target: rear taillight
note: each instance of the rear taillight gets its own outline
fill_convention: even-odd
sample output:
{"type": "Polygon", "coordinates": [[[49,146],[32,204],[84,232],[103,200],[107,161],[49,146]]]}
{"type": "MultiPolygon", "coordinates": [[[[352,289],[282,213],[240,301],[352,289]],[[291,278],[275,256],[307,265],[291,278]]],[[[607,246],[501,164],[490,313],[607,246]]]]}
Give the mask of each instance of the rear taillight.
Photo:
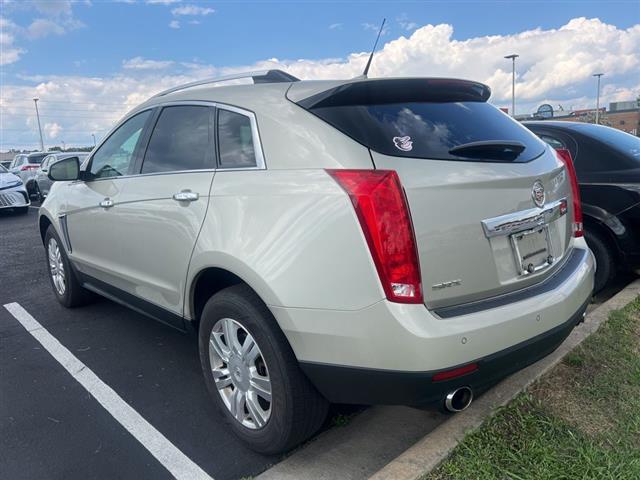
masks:
{"type": "Polygon", "coordinates": [[[22,171],[26,171],[35,170],[39,168],[39,165],[32,165],[26,164],[28,165],[23,165],[20,170],[22,171]]]}
{"type": "Polygon", "coordinates": [[[414,235],[408,205],[398,176],[395,171],[375,170],[326,170],[348,194],[354,207],[366,239],[387,298],[392,302],[418,304],[423,303],[420,272],[414,235]]]}
{"type": "Polygon", "coordinates": [[[574,237],[581,237],[584,235],[582,210],[581,205],[579,187],[576,172],[570,151],[566,149],[556,149],[558,156],[565,166],[569,179],[571,187],[573,199],[573,206],[574,218],[573,229],[574,237]]]}

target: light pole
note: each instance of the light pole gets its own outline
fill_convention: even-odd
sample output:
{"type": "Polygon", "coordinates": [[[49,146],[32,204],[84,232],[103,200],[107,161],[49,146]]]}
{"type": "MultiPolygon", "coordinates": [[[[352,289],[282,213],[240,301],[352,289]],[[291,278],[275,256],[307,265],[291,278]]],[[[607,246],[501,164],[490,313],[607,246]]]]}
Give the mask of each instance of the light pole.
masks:
{"type": "Polygon", "coordinates": [[[94,147],[95,149],[96,143],[96,139],[95,134],[92,133],[91,135],[92,135],[94,147]]]}
{"type": "Polygon", "coordinates": [[[33,99],[35,106],[37,118],[37,120],[39,132],[40,141],[41,151],[44,151],[44,146],[42,132],[37,104],[39,98],[33,98],[33,99]]]}
{"type": "Polygon", "coordinates": [[[600,88],[601,76],[605,75],[602,73],[597,73],[592,75],[597,78],[597,91],[596,110],[595,123],[599,125],[599,108],[600,88]]]}
{"type": "Polygon", "coordinates": [[[520,56],[517,54],[513,54],[503,57],[506,59],[511,59],[512,61],[512,117],[515,117],[515,60],[520,56]]]}
{"type": "Polygon", "coordinates": [[[64,140],[61,141],[62,145],[62,150],[65,151],[66,151],[66,145],[64,141],[64,140]]]}

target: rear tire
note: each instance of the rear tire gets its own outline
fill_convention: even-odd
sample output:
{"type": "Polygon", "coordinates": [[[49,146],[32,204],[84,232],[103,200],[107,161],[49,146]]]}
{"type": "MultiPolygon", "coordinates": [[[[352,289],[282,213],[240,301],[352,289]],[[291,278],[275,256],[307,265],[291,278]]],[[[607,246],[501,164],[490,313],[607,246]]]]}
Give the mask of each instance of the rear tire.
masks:
{"type": "Polygon", "coordinates": [[[40,206],[44,200],[44,197],[43,197],[40,189],[38,184],[36,182],[34,186],[35,195],[36,199],[39,202],[40,206]]]}
{"type": "Polygon", "coordinates": [[[585,238],[589,247],[592,251],[596,260],[596,268],[594,284],[594,293],[597,293],[607,286],[615,277],[617,273],[617,267],[614,254],[609,243],[603,235],[597,231],[585,229],[585,238]]]}
{"type": "Polygon", "coordinates": [[[267,454],[281,453],[289,450],[307,439],[320,428],[327,416],[328,402],[321,396],[299,368],[295,355],[269,309],[249,287],[241,284],[229,287],[217,293],[208,300],[202,312],[199,330],[199,347],[201,364],[206,384],[213,400],[236,435],[255,451],[267,454]],[[269,411],[252,425],[252,413],[257,407],[249,405],[250,391],[244,393],[246,386],[243,382],[242,373],[248,363],[239,360],[241,353],[236,354],[234,348],[239,352],[248,340],[254,341],[258,349],[257,358],[263,360],[263,377],[269,381],[270,401],[260,398],[261,412],[269,411]],[[229,405],[234,403],[228,399],[245,395],[234,415],[229,405]],[[237,346],[226,349],[228,339],[223,332],[231,332],[229,341],[233,344],[237,339],[237,346]],[[226,330],[221,330],[221,322],[231,321],[226,330]],[[221,389],[219,390],[214,379],[214,370],[221,389]],[[217,349],[210,345],[217,344],[217,349]],[[222,360],[225,355],[229,360],[222,360]],[[235,397],[230,392],[238,393],[235,397]]]}
{"type": "Polygon", "coordinates": [[[52,226],[50,224],[45,235],[45,252],[49,275],[49,279],[54,293],[59,302],[66,307],[70,308],[83,305],[87,303],[93,298],[93,294],[82,287],[76,276],[65,251],[63,244],[52,226]]]}

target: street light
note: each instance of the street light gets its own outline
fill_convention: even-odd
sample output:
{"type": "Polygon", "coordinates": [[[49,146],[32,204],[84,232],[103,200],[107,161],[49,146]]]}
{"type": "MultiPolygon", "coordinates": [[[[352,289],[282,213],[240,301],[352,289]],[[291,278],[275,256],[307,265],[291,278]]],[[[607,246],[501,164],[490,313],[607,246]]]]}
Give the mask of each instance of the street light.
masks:
{"type": "Polygon", "coordinates": [[[38,127],[39,131],[40,143],[41,150],[39,151],[44,151],[44,146],[42,132],[40,121],[38,108],[37,103],[39,99],[40,98],[33,98],[33,99],[35,106],[37,118],[38,127]]]}
{"type": "Polygon", "coordinates": [[[595,123],[599,125],[599,108],[600,88],[601,76],[605,75],[603,74],[605,73],[597,73],[592,75],[597,78],[597,95],[596,108],[596,112],[595,123]]]}
{"type": "Polygon", "coordinates": [[[511,59],[512,61],[512,116],[515,117],[515,60],[520,56],[517,54],[513,54],[503,57],[506,59],[511,59]]]}
{"type": "Polygon", "coordinates": [[[92,133],[91,135],[92,135],[94,147],[95,149],[96,143],[96,139],[95,134],[92,133]]]}

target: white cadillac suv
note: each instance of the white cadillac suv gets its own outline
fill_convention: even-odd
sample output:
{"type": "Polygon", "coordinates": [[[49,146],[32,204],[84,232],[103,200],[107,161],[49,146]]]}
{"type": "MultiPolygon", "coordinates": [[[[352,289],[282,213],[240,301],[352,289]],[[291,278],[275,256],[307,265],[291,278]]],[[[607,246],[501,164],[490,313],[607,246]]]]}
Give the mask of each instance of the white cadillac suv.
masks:
{"type": "Polygon", "coordinates": [[[47,256],[53,292],[69,308],[85,302],[94,291],[177,328],[197,331],[204,378],[212,397],[238,436],[259,452],[281,452],[311,436],[325,420],[328,403],[397,404],[461,411],[481,392],[505,376],[551,353],[581,320],[593,288],[594,260],[584,241],[576,179],[571,160],[560,156],[511,118],[488,103],[489,87],[472,81],[427,78],[357,79],[342,81],[304,81],[275,70],[246,74],[254,83],[222,86],[214,81],[197,82],[162,92],[130,112],[92,153],[81,169],[75,157],[53,164],[48,174],[55,182],[40,211],[39,225],[47,256]]]}

